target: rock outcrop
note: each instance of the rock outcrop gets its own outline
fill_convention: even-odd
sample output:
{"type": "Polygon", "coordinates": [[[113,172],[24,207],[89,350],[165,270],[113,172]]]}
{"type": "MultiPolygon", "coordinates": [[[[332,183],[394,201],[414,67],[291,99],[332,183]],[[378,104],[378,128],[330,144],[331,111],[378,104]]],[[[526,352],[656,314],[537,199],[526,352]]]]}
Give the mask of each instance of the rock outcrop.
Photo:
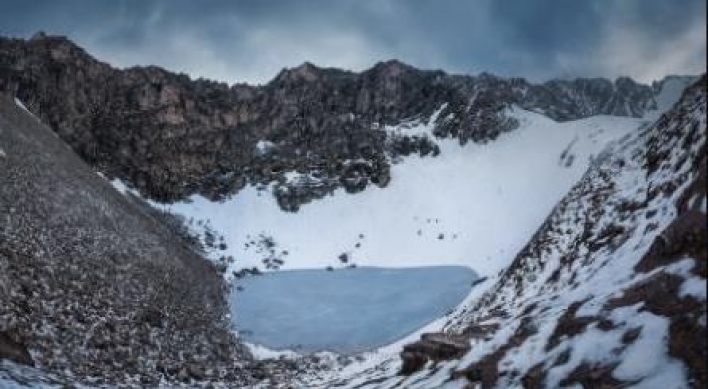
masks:
{"type": "Polygon", "coordinates": [[[12,338],[11,334],[0,330],[0,360],[7,359],[20,364],[34,366],[34,361],[25,345],[12,338]]]}
{"type": "Polygon", "coordinates": [[[429,362],[437,363],[438,362],[462,357],[470,349],[469,338],[464,335],[457,335],[442,333],[427,333],[422,335],[419,341],[406,345],[401,353],[402,363],[400,374],[404,375],[408,375],[420,370],[429,362]]]}

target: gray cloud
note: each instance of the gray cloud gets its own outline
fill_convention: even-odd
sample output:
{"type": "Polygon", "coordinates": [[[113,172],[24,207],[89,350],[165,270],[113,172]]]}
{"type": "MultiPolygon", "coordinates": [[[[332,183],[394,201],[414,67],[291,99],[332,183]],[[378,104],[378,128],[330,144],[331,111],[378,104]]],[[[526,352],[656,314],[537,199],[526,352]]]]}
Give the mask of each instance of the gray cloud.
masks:
{"type": "Polygon", "coordinates": [[[628,75],[648,82],[670,73],[698,73],[706,71],[706,0],[625,0],[621,1],[507,0],[374,0],[244,1],[130,0],[102,2],[88,0],[34,1],[3,0],[0,24],[0,34],[27,37],[38,30],[67,35],[100,59],[118,66],[155,64],[192,75],[226,81],[266,82],[282,68],[294,66],[307,60],[319,65],[361,70],[381,60],[397,58],[422,68],[437,68],[460,73],[477,73],[483,71],[540,80],[556,77],[598,76],[613,77],[628,75]]]}

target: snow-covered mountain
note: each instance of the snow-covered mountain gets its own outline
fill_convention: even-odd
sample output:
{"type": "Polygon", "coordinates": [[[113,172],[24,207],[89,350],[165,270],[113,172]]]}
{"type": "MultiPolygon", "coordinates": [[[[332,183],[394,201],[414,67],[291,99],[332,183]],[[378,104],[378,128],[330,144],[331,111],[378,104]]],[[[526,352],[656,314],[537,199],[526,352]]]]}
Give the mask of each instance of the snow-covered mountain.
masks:
{"type": "Polygon", "coordinates": [[[678,103],[653,124],[628,134],[602,152],[577,184],[566,195],[511,264],[472,295],[455,313],[426,329],[444,331],[443,340],[422,340],[404,347],[405,341],[369,356],[365,361],[344,367],[326,377],[320,387],[392,388],[396,387],[417,388],[700,388],[706,384],[706,105],[706,77],[686,90],[678,103]]]}
{"type": "Polygon", "coordinates": [[[627,78],[555,80],[540,84],[489,75],[463,76],[416,69],[397,61],[383,62],[361,73],[305,65],[284,70],[265,86],[226,85],[175,74],[156,67],[116,69],[95,59],[65,38],[40,35],[30,40],[0,39],[0,92],[13,98],[0,100],[0,179],[0,237],[0,291],[13,308],[0,311],[0,358],[36,363],[38,370],[0,363],[0,385],[26,380],[46,384],[202,386],[284,388],[416,388],[701,387],[705,382],[706,344],[693,338],[705,334],[706,189],[705,182],[706,80],[689,77],[672,76],[648,86],[627,78]],[[283,355],[251,347],[267,359],[256,362],[239,341],[225,334],[224,282],[201,256],[209,257],[229,279],[269,270],[343,268],[353,266],[404,267],[443,265],[467,265],[482,277],[458,308],[395,344],[356,357],[283,355]],[[40,274],[37,288],[13,259],[19,255],[40,274]],[[52,291],[58,273],[69,287],[52,291]],[[162,306],[165,293],[170,305],[156,312],[145,307],[162,306]],[[59,329],[71,335],[54,339],[59,329]],[[210,317],[214,323],[188,319],[210,317]]]}

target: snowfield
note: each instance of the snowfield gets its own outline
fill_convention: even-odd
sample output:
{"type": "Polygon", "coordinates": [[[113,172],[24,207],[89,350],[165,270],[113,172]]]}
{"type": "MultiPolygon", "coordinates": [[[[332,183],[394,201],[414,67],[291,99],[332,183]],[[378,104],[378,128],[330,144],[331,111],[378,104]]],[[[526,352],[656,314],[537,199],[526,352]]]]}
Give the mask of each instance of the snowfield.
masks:
{"type": "Polygon", "coordinates": [[[455,313],[423,330],[459,332],[478,325],[495,325],[496,329],[483,338],[470,338],[471,348],[463,358],[426,364],[422,370],[407,377],[396,375],[401,367],[400,350],[414,336],[366,356],[364,361],[333,369],[331,374],[313,378],[305,387],[328,388],[332,387],[384,389],[391,388],[527,388],[533,382],[539,388],[571,387],[575,388],[602,387],[687,389],[695,386],[685,363],[705,364],[704,353],[693,354],[685,348],[700,347],[699,334],[705,334],[705,277],[700,275],[702,259],[680,256],[665,263],[652,263],[646,259],[669,252],[654,244],[660,234],[665,242],[672,242],[670,228],[681,218],[698,211],[705,222],[705,188],[692,198],[686,196],[701,178],[688,161],[705,163],[705,92],[701,92],[697,86],[685,99],[679,115],[671,116],[612,145],[559,204],[529,245],[525,247],[505,273],[474,291],[455,313]],[[654,170],[644,164],[652,150],[664,157],[654,170]],[[680,212],[677,206],[685,196],[689,209],[680,212]],[[691,344],[675,349],[686,335],[691,344]],[[693,330],[680,332],[684,324],[693,330]]]}
{"type": "MultiPolygon", "coordinates": [[[[481,276],[493,275],[505,267],[529,239],[559,200],[584,173],[592,159],[611,141],[622,137],[643,124],[641,119],[601,116],[563,123],[555,122],[540,114],[516,108],[509,113],[520,121],[521,127],[490,143],[461,146],[454,139],[436,139],[442,153],[435,158],[408,157],[392,167],[392,180],[387,188],[370,187],[362,193],[350,196],[341,189],[332,195],[304,206],[296,213],[282,212],[268,187],[264,191],[249,186],[225,202],[213,202],[197,195],[186,202],[158,206],[192,220],[191,228],[202,230],[207,226],[224,236],[228,249],[213,251],[212,256],[232,255],[236,260],[231,270],[255,266],[263,269],[263,261],[275,253],[284,261],[282,269],[318,268],[343,266],[339,259],[342,254],[347,254],[348,262],[361,266],[406,267],[445,265],[462,265],[471,267],[481,276]],[[272,238],[273,249],[265,249],[258,241],[272,238]]],[[[387,130],[404,133],[431,133],[432,126],[425,123],[412,123],[387,130]]]]}

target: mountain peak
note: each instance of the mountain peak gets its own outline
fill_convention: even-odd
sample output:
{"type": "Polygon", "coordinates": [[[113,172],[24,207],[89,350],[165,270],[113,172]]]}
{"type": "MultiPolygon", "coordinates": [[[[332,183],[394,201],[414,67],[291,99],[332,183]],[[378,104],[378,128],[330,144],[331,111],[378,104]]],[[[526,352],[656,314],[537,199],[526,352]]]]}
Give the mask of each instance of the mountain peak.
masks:
{"type": "Polygon", "coordinates": [[[381,75],[385,77],[397,77],[409,72],[414,71],[420,71],[412,66],[395,59],[390,59],[390,60],[379,62],[374,65],[370,70],[370,71],[381,75]]]}
{"type": "Polygon", "coordinates": [[[303,80],[309,82],[315,81],[321,77],[322,73],[322,68],[315,65],[308,61],[307,61],[293,68],[285,68],[276,76],[275,80],[282,81],[288,81],[303,80]]]}
{"type": "Polygon", "coordinates": [[[40,40],[46,38],[47,36],[46,32],[45,32],[41,30],[39,31],[38,31],[29,39],[32,40],[40,40]]]}

